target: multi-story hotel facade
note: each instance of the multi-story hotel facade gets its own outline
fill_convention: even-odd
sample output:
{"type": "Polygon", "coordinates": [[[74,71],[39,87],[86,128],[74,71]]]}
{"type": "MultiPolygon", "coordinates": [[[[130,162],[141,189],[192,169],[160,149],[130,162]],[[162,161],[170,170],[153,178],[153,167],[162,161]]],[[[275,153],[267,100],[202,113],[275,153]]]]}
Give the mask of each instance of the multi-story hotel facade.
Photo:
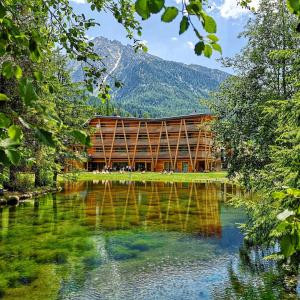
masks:
{"type": "Polygon", "coordinates": [[[214,118],[208,114],[194,114],[185,116],[158,119],[111,116],[95,116],[88,121],[87,125],[91,127],[92,132],[91,137],[92,147],[87,149],[87,158],[86,168],[91,171],[96,170],[100,171],[106,168],[115,169],[119,169],[129,167],[133,170],[138,170],[155,171],[160,172],[164,170],[179,172],[196,172],[217,170],[220,169],[221,162],[213,148],[213,134],[210,129],[209,122],[214,118]]]}

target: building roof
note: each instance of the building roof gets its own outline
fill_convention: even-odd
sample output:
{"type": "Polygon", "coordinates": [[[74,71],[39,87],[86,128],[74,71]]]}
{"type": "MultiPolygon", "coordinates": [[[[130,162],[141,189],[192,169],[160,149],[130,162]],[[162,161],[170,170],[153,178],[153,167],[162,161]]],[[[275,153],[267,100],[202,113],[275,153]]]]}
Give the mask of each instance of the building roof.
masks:
{"type": "Polygon", "coordinates": [[[205,113],[197,114],[199,113],[195,114],[184,115],[178,116],[169,117],[161,118],[144,118],[130,117],[112,116],[108,116],[96,115],[86,121],[84,125],[88,124],[88,123],[94,119],[100,118],[103,119],[122,120],[135,121],[152,121],[156,122],[163,121],[171,120],[193,118],[198,117],[209,116],[213,116],[213,115],[209,113],[205,113]]]}

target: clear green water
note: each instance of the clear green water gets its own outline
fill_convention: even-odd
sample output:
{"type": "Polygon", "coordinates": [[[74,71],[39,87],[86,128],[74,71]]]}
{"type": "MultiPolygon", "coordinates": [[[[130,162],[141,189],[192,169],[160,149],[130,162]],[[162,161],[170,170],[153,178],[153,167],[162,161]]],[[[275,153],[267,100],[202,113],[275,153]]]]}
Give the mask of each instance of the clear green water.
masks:
{"type": "Polygon", "coordinates": [[[0,295],[5,299],[182,299],[282,299],[282,292],[275,265],[261,261],[261,253],[248,252],[242,245],[243,238],[237,224],[245,221],[246,217],[242,210],[233,208],[225,204],[227,199],[239,192],[231,186],[219,183],[201,184],[173,183],[107,182],[85,182],[66,184],[63,192],[53,195],[48,195],[22,204],[16,207],[0,207],[0,295]]]}

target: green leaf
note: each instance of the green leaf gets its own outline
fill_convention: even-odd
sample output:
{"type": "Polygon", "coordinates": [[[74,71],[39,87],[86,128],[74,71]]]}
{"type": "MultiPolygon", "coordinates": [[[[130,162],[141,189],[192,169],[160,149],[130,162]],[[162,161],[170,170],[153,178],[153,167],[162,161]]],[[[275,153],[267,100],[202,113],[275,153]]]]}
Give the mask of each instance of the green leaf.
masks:
{"type": "Polygon", "coordinates": [[[300,10],[300,1],[298,0],[287,0],[287,5],[289,9],[292,13],[296,13],[297,14],[300,10]]]}
{"type": "Polygon", "coordinates": [[[0,128],[8,128],[8,127],[10,124],[10,120],[4,113],[0,113],[0,128]]]}
{"type": "Polygon", "coordinates": [[[0,138],[0,148],[5,148],[3,149],[10,148],[11,148],[19,145],[20,143],[20,141],[15,141],[9,138],[8,138],[1,140],[0,138]]]}
{"type": "Polygon", "coordinates": [[[188,30],[190,24],[189,23],[188,18],[187,16],[183,16],[183,17],[180,23],[180,27],[179,34],[181,34],[188,30]]]}
{"type": "Polygon", "coordinates": [[[204,53],[203,51],[205,57],[210,58],[212,54],[212,49],[210,45],[206,44],[204,49],[204,53]]]}
{"type": "Polygon", "coordinates": [[[37,40],[35,38],[31,37],[29,41],[29,46],[30,56],[31,60],[35,62],[39,62],[40,60],[41,55],[40,50],[38,46],[37,40]]]}
{"type": "Polygon", "coordinates": [[[13,165],[17,165],[19,163],[20,159],[20,154],[18,150],[12,149],[5,149],[5,151],[4,151],[6,155],[9,160],[13,165]]]}
{"type": "Polygon", "coordinates": [[[42,72],[38,71],[35,71],[34,74],[35,79],[38,81],[42,81],[43,77],[43,76],[42,72]]]}
{"type": "Polygon", "coordinates": [[[71,137],[72,136],[80,143],[87,146],[90,146],[90,140],[86,133],[82,131],[78,130],[74,130],[70,132],[71,137]]]}
{"type": "Polygon", "coordinates": [[[287,195],[283,192],[281,191],[277,191],[272,193],[272,197],[277,200],[281,200],[285,198],[286,196],[287,195]]]}
{"type": "Polygon", "coordinates": [[[9,99],[5,94],[1,93],[0,94],[0,101],[8,101],[9,99]]]}
{"type": "Polygon", "coordinates": [[[200,13],[202,10],[202,5],[201,1],[197,0],[192,0],[186,7],[187,10],[190,15],[200,15],[200,13]]]}
{"type": "Polygon", "coordinates": [[[50,132],[41,128],[35,128],[36,137],[44,144],[51,147],[55,147],[55,141],[54,141],[52,132],[50,132]]]}
{"type": "Polygon", "coordinates": [[[5,151],[0,149],[0,159],[1,163],[3,163],[5,165],[10,165],[10,163],[9,158],[8,160],[6,153],[5,155],[5,151]]]}
{"type": "Polygon", "coordinates": [[[276,229],[276,230],[281,233],[285,232],[287,227],[289,226],[289,222],[285,221],[280,222],[277,226],[276,229]]]}
{"type": "Polygon", "coordinates": [[[212,48],[217,51],[221,54],[222,54],[222,49],[220,45],[216,43],[212,43],[214,44],[211,44],[212,48]]]}
{"type": "Polygon", "coordinates": [[[1,2],[0,3],[0,18],[3,18],[6,14],[6,8],[3,6],[1,2]]]}
{"type": "Polygon", "coordinates": [[[292,242],[291,236],[287,235],[280,240],[280,245],[282,254],[286,257],[290,257],[291,255],[295,253],[295,251],[296,251],[292,242]]]}
{"type": "Polygon", "coordinates": [[[148,19],[150,16],[150,10],[148,4],[148,0],[137,0],[135,3],[135,9],[137,13],[141,16],[143,20],[148,19]]]}
{"type": "Polygon", "coordinates": [[[164,5],[164,0],[149,0],[148,5],[151,13],[157,14],[156,13],[160,12],[164,5]]]}
{"type": "Polygon", "coordinates": [[[217,26],[215,20],[211,17],[207,15],[203,14],[202,16],[204,21],[204,28],[206,32],[211,33],[216,33],[217,29],[217,26]]]}
{"type": "Polygon", "coordinates": [[[32,102],[38,99],[38,97],[33,86],[32,82],[30,81],[26,78],[22,78],[19,83],[19,90],[21,98],[22,98],[27,106],[29,106],[33,103],[32,102]]]}
{"type": "Polygon", "coordinates": [[[161,15],[161,19],[163,22],[167,22],[167,23],[171,22],[177,17],[178,13],[178,9],[175,7],[167,7],[164,12],[162,16],[161,15]]]}
{"type": "Polygon", "coordinates": [[[219,40],[217,36],[213,34],[210,34],[206,36],[211,40],[211,41],[216,42],[219,40]]]}
{"type": "Polygon", "coordinates": [[[14,69],[12,63],[9,61],[5,61],[2,65],[2,75],[7,79],[9,79],[13,77],[14,75],[14,69]]]}
{"type": "Polygon", "coordinates": [[[20,127],[16,125],[11,125],[8,129],[8,134],[9,138],[13,141],[19,142],[22,137],[22,131],[20,127]]]}
{"type": "Polygon", "coordinates": [[[198,42],[195,46],[194,50],[196,55],[201,55],[205,47],[205,45],[203,41],[199,41],[201,42],[198,42]]]}
{"type": "Polygon", "coordinates": [[[288,194],[296,198],[299,198],[300,196],[300,190],[298,189],[292,188],[288,188],[287,191],[288,194]]]}
{"type": "Polygon", "coordinates": [[[22,70],[20,66],[18,65],[15,66],[15,70],[14,74],[16,79],[19,80],[22,76],[22,70]]]}

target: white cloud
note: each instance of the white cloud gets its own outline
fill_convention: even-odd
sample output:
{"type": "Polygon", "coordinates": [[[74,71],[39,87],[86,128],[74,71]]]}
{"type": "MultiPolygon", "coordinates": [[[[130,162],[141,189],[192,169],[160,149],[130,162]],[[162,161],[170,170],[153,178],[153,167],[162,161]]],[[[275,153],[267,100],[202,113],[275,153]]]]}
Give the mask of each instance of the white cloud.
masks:
{"type": "Polygon", "coordinates": [[[194,49],[194,46],[193,42],[189,41],[188,40],[187,45],[190,49],[194,49]]]}
{"type": "Polygon", "coordinates": [[[182,4],[182,1],[184,1],[185,4],[189,4],[189,2],[190,0],[173,0],[177,3],[176,4],[180,5],[178,4],[182,4]]]}
{"type": "Polygon", "coordinates": [[[94,39],[94,37],[89,35],[85,35],[85,36],[89,41],[94,39]]]}
{"type": "Polygon", "coordinates": [[[86,2],[86,0],[71,0],[69,1],[74,2],[78,4],[85,4],[86,2]]]}
{"type": "MultiPolygon", "coordinates": [[[[224,0],[223,4],[219,7],[220,13],[223,18],[231,18],[236,19],[240,17],[241,15],[250,13],[250,10],[245,8],[243,8],[238,4],[238,0],[224,0]]],[[[254,8],[257,9],[259,5],[259,0],[252,0],[249,6],[254,8]]]]}
{"type": "Polygon", "coordinates": [[[176,37],[172,37],[171,40],[173,41],[177,41],[179,39],[176,37]]]}
{"type": "Polygon", "coordinates": [[[219,9],[219,8],[216,3],[212,1],[207,8],[207,11],[210,12],[218,11],[219,9]]]}

